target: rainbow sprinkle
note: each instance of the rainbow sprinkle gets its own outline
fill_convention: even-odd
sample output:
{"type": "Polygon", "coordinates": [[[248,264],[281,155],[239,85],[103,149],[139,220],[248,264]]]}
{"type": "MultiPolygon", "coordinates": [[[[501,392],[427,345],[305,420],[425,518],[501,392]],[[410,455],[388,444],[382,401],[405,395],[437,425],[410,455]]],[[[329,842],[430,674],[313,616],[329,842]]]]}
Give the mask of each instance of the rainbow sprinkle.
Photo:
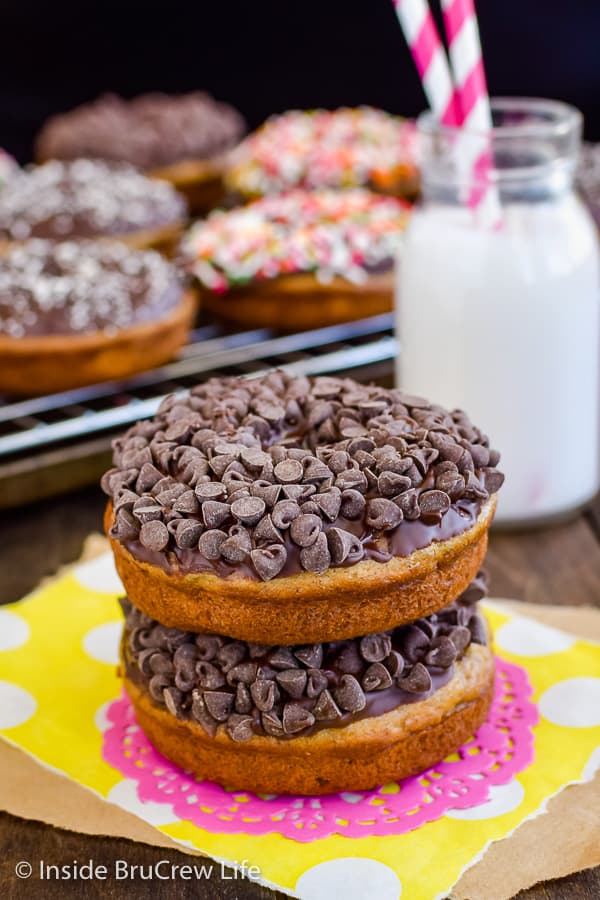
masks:
{"type": "Polygon", "coordinates": [[[268,119],[261,127],[242,142],[232,156],[232,164],[228,179],[231,188],[249,196],[261,196],[297,187],[308,188],[348,188],[362,186],[378,186],[385,190],[386,183],[402,177],[414,177],[416,173],[415,153],[416,130],[413,122],[370,107],[344,108],[336,110],[293,111],[268,119]]]}
{"type": "Polygon", "coordinates": [[[392,262],[397,249],[400,236],[407,223],[410,206],[403,201],[361,189],[345,191],[292,191],[286,194],[269,196],[232,211],[217,211],[191,228],[184,239],[182,249],[189,268],[205,288],[215,292],[224,292],[234,286],[300,272],[313,272],[323,284],[338,275],[359,285],[366,281],[369,271],[392,262]]]}

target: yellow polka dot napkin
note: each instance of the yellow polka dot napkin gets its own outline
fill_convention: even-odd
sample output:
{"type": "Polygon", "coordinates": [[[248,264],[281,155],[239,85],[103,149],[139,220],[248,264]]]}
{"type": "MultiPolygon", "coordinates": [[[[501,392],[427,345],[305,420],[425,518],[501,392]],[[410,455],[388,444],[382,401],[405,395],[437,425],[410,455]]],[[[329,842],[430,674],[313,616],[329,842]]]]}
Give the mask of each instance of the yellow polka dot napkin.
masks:
{"type": "Polygon", "coordinates": [[[489,843],[508,836],[521,822],[539,813],[550,797],[568,784],[590,779],[600,763],[600,646],[487,604],[499,656],[526,669],[541,719],[534,729],[535,759],[507,784],[491,787],[488,801],[472,808],[455,809],[407,834],[350,838],[338,834],[301,843],[278,834],[226,834],[205,830],[176,815],[169,803],[141,802],[134,781],[107,763],[102,756],[104,733],[109,725],[106,712],[121,693],[115,667],[122,619],[115,599],[123,592],[109,556],[105,555],[77,567],[19,603],[0,608],[0,736],[47,766],[60,772],[114,804],[133,813],[178,842],[234,864],[257,865],[262,882],[307,900],[323,900],[342,895],[346,900],[391,899],[429,900],[445,896],[463,872],[479,858],[489,843]]]}

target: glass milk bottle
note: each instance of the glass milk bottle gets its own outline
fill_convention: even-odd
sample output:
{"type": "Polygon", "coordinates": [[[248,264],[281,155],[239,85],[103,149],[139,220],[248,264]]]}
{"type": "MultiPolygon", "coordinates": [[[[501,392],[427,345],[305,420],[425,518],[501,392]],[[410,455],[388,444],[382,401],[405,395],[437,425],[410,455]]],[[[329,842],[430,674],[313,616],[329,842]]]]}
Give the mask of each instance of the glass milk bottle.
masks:
{"type": "Polygon", "coordinates": [[[558,102],[529,99],[503,99],[491,102],[494,125],[491,136],[464,134],[438,125],[428,113],[419,119],[423,198],[410,223],[399,261],[396,292],[397,328],[401,342],[396,381],[409,392],[423,395],[451,408],[463,408],[500,451],[506,479],[499,500],[497,521],[512,525],[556,520],[582,507],[598,491],[599,437],[599,278],[598,237],[590,216],[573,190],[573,177],[581,139],[581,115],[576,109],[558,102]],[[478,175],[485,167],[472,166],[482,147],[487,149],[487,177],[478,175]]]}

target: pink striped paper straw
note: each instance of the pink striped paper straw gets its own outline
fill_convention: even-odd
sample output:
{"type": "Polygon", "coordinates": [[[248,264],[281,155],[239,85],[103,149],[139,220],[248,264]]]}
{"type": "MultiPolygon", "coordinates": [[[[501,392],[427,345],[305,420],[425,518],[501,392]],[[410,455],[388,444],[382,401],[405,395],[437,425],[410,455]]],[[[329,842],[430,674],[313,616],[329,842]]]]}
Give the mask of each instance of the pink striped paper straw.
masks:
{"type": "Polygon", "coordinates": [[[493,162],[490,141],[485,136],[492,129],[492,118],[483,61],[474,0],[441,0],[448,47],[462,124],[465,130],[481,134],[482,140],[468,141],[462,150],[476,182],[469,196],[469,206],[476,207],[485,201],[484,205],[499,212],[499,201],[496,192],[486,187],[493,162]]]}
{"type": "Polygon", "coordinates": [[[393,0],[397,16],[417,67],[428,102],[436,118],[443,124],[449,126],[456,126],[460,124],[460,115],[456,100],[456,96],[445,51],[430,10],[425,0],[393,0]]]}

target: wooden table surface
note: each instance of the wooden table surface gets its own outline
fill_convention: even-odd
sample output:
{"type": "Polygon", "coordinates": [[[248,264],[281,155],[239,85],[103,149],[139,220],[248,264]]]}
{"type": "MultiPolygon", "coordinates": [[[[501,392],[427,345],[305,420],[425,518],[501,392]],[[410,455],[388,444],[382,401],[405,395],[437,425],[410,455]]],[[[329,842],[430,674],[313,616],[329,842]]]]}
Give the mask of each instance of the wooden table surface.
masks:
{"type": "MultiPolygon", "coordinates": [[[[34,877],[19,882],[13,870],[18,860],[44,860],[55,863],[93,860],[110,868],[118,858],[133,864],[149,865],[163,859],[193,863],[197,858],[120,839],[92,837],[65,831],[0,813],[0,897],[15,900],[35,898],[141,898],[205,898],[209,900],[273,900],[282,896],[248,881],[222,880],[218,867],[211,881],[128,881],[125,888],[116,881],[40,882],[34,877]]],[[[576,605],[593,604],[600,607],[600,500],[593,508],[570,523],[536,531],[517,533],[493,532],[486,566],[491,574],[491,594],[532,602],[576,605]]],[[[99,530],[104,501],[98,489],[90,489],[17,511],[5,512],[0,524],[0,602],[14,601],[33,588],[42,577],[52,574],[59,566],[78,558],[86,534],[99,530]]],[[[598,900],[600,896],[600,867],[558,880],[543,883],[519,894],[519,900],[598,900]]]]}

